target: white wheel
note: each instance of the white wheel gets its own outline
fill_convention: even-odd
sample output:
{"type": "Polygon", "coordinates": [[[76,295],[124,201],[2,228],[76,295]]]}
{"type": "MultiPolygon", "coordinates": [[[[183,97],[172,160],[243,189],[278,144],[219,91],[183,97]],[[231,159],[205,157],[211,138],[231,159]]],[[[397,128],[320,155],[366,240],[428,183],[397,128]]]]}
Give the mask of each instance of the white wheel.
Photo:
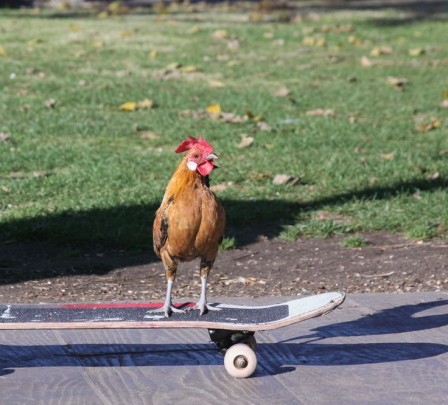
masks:
{"type": "Polygon", "coordinates": [[[224,359],[224,365],[226,370],[230,376],[237,378],[246,378],[252,375],[256,369],[257,363],[257,358],[255,353],[247,344],[239,343],[232,346],[226,351],[224,359]]]}

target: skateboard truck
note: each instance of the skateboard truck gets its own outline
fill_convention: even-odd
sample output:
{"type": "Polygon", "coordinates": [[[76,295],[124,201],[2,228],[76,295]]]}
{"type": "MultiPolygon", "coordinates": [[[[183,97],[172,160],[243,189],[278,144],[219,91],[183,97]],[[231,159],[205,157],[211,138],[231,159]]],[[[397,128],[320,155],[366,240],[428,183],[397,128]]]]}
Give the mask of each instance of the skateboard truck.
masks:
{"type": "Polygon", "coordinates": [[[249,345],[255,352],[256,345],[256,341],[254,336],[255,332],[251,331],[239,331],[235,330],[215,329],[208,329],[209,335],[213,343],[215,343],[220,353],[224,355],[227,350],[232,346],[239,343],[243,343],[249,345]]]}

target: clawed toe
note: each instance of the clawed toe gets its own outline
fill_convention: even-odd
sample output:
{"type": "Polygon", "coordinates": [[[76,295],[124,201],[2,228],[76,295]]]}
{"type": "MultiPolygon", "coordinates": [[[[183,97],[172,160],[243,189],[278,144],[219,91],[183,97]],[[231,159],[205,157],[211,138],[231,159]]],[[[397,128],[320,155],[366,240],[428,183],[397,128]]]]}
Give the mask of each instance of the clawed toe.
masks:
{"type": "Polygon", "coordinates": [[[160,308],[148,311],[148,313],[164,313],[165,317],[169,317],[174,313],[185,313],[185,311],[177,308],[176,307],[172,305],[168,305],[168,306],[165,305],[160,308]]]}
{"type": "Polygon", "coordinates": [[[221,311],[221,308],[219,308],[206,304],[202,304],[198,302],[197,304],[188,309],[189,311],[199,309],[200,313],[200,315],[204,315],[205,314],[209,311],[215,311],[213,312],[221,311]]]}

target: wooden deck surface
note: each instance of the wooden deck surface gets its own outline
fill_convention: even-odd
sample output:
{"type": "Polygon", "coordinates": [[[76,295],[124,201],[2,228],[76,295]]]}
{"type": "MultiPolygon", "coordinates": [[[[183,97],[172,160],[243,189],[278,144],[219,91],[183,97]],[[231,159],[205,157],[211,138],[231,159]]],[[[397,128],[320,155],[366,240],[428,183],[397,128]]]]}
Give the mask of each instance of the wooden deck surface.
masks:
{"type": "MultiPolygon", "coordinates": [[[[185,404],[354,404],[448,404],[448,292],[439,293],[349,295],[343,305],[328,315],[276,330],[257,333],[259,363],[255,375],[247,380],[236,380],[227,375],[223,366],[223,359],[210,342],[206,331],[190,329],[174,330],[88,330],[0,331],[0,376],[1,404],[164,404],[168,403],[185,404]]],[[[248,299],[227,299],[219,301],[239,304],[258,305],[282,302],[280,298],[248,299]]]]}

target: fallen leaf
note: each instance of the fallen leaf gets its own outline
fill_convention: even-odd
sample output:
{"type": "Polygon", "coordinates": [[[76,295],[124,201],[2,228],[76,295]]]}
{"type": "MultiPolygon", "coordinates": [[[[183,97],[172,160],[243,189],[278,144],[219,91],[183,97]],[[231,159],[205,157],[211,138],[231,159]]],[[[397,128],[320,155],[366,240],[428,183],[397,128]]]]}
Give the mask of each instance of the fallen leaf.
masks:
{"type": "Polygon", "coordinates": [[[404,78],[399,78],[391,76],[387,77],[387,83],[393,87],[399,90],[403,90],[405,85],[408,83],[408,79],[404,78]]]}
{"type": "Polygon", "coordinates": [[[281,38],[280,38],[278,39],[277,39],[273,41],[273,45],[278,46],[284,46],[285,42],[285,40],[281,38]]]}
{"type": "Polygon", "coordinates": [[[324,47],[327,46],[327,42],[325,38],[320,38],[309,36],[305,36],[302,41],[302,44],[308,46],[324,47]]]}
{"type": "Polygon", "coordinates": [[[11,138],[10,134],[6,133],[0,133],[0,142],[5,142],[10,140],[11,138]]]}
{"type": "Polygon", "coordinates": [[[199,70],[196,66],[192,65],[188,65],[180,68],[180,71],[183,73],[193,73],[198,71],[199,70]]]}
{"type": "Polygon", "coordinates": [[[257,115],[253,113],[253,112],[249,110],[248,112],[247,110],[245,114],[247,118],[255,122],[258,122],[262,120],[263,118],[263,116],[261,115],[257,115]]]}
{"type": "Polygon", "coordinates": [[[158,54],[158,50],[154,49],[150,51],[149,56],[150,58],[155,59],[157,58],[158,54]]]}
{"type": "Polygon", "coordinates": [[[273,184],[278,185],[289,185],[293,186],[299,184],[300,182],[300,178],[285,174],[277,174],[273,179],[273,184]]]}
{"type": "Polygon", "coordinates": [[[140,100],[137,104],[137,107],[140,109],[149,109],[153,108],[154,104],[153,100],[149,99],[145,99],[141,101],[140,100]]]}
{"type": "Polygon", "coordinates": [[[12,172],[7,175],[6,178],[13,179],[18,179],[37,178],[46,177],[51,175],[52,173],[48,171],[34,171],[32,172],[12,172]]]}
{"type": "Polygon", "coordinates": [[[56,100],[53,98],[49,98],[51,99],[47,100],[45,104],[47,108],[54,109],[56,106],[56,100]]]}
{"type": "Polygon", "coordinates": [[[227,48],[232,51],[239,49],[240,45],[239,41],[236,39],[234,39],[227,42],[227,48]]]}
{"type": "Polygon", "coordinates": [[[368,58],[369,57],[363,56],[360,61],[361,66],[364,67],[371,67],[375,64],[368,58]]]}
{"type": "Polygon", "coordinates": [[[428,180],[432,181],[436,180],[440,178],[440,173],[438,172],[436,172],[428,176],[427,177],[428,180]]]}
{"type": "Polygon", "coordinates": [[[428,132],[436,129],[439,127],[440,127],[442,121],[438,118],[433,118],[429,123],[425,123],[423,122],[417,125],[417,130],[420,132],[428,132]]]}
{"type": "Polygon", "coordinates": [[[250,180],[258,182],[268,180],[272,180],[272,176],[270,173],[258,172],[251,172],[248,177],[249,177],[250,180]]]}
{"type": "Polygon", "coordinates": [[[4,186],[1,187],[1,188],[4,193],[9,193],[10,191],[8,187],[4,186]]]}
{"type": "Polygon", "coordinates": [[[359,46],[363,44],[363,41],[359,38],[353,35],[348,37],[348,43],[352,45],[359,46]]]}
{"type": "Polygon", "coordinates": [[[209,80],[208,83],[209,86],[213,88],[218,88],[225,87],[225,84],[222,82],[218,80],[209,80]]]}
{"type": "Polygon", "coordinates": [[[210,117],[214,119],[218,119],[220,117],[222,110],[220,104],[217,103],[209,105],[206,109],[206,111],[210,117]]]}
{"type": "Polygon", "coordinates": [[[212,35],[213,38],[217,40],[222,40],[227,38],[228,36],[228,32],[225,30],[216,30],[212,35]]]}
{"type": "Polygon", "coordinates": [[[221,112],[221,118],[222,122],[237,124],[243,123],[247,121],[247,117],[246,116],[242,116],[232,113],[221,112]]]}
{"type": "Polygon", "coordinates": [[[335,111],[332,109],[325,109],[317,108],[319,109],[310,110],[305,113],[306,115],[311,116],[324,116],[326,117],[335,115],[335,111]]]}
{"type": "Polygon", "coordinates": [[[420,56],[424,54],[425,54],[425,50],[421,48],[419,48],[409,49],[408,54],[411,56],[420,56]]]}
{"type": "Polygon", "coordinates": [[[177,62],[174,62],[169,64],[165,67],[165,71],[171,71],[179,69],[182,65],[181,64],[177,62]]]}
{"type": "Polygon", "coordinates": [[[153,140],[158,138],[158,136],[155,132],[149,131],[141,131],[139,135],[141,139],[153,140]]]}
{"type": "Polygon", "coordinates": [[[190,117],[194,119],[200,119],[206,117],[208,117],[208,113],[206,111],[202,110],[197,111],[193,110],[183,110],[178,112],[178,114],[181,116],[190,117]]]}
{"type": "Polygon", "coordinates": [[[125,102],[119,106],[119,110],[129,112],[135,111],[137,108],[137,102],[125,102]]]}
{"type": "Polygon", "coordinates": [[[6,54],[6,49],[2,46],[0,44],[0,57],[5,56],[6,54]]]}
{"type": "Polygon", "coordinates": [[[285,97],[289,96],[290,92],[288,88],[284,86],[279,88],[274,92],[274,94],[275,96],[280,97],[285,97]]]}
{"type": "Polygon", "coordinates": [[[443,108],[448,108],[448,99],[446,99],[442,101],[441,106],[443,108]]]}
{"type": "Polygon", "coordinates": [[[371,56],[378,57],[382,55],[387,55],[392,53],[392,48],[388,46],[383,46],[379,47],[374,47],[370,53],[371,56]]]}
{"type": "Polygon", "coordinates": [[[104,46],[104,41],[100,40],[96,40],[93,42],[93,46],[96,48],[103,48],[104,46]]]}
{"type": "Polygon", "coordinates": [[[381,154],[380,156],[381,160],[393,160],[395,156],[395,152],[392,152],[390,153],[381,154]]]}
{"type": "Polygon", "coordinates": [[[244,148],[246,148],[250,146],[254,143],[254,138],[249,136],[246,134],[241,134],[241,141],[238,145],[237,147],[241,149],[244,148]]]}
{"type": "Polygon", "coordinates": [[[120,105],[119,108],[120,111],[131,112],[135,111],[138,109],[149,109],[153,108],[154,104],[153,100],[148,99],[144,99],[144,100],[137,102],[132,101],[126,102],[120,105]]]}
{"type": "Polygon", "coordinates": [[[256,126],[258,127],[256,128],[262,131],[270,131],[272,129],[266,122],[260,121],[262,122],[258,122],[256,126]]]}
{"type": "Polygon", "coordinates": [[[315,46],[317,39],[313,37],[309,36],[305,36],[302,41],[302,44],[308,46],[315,46]]]}

